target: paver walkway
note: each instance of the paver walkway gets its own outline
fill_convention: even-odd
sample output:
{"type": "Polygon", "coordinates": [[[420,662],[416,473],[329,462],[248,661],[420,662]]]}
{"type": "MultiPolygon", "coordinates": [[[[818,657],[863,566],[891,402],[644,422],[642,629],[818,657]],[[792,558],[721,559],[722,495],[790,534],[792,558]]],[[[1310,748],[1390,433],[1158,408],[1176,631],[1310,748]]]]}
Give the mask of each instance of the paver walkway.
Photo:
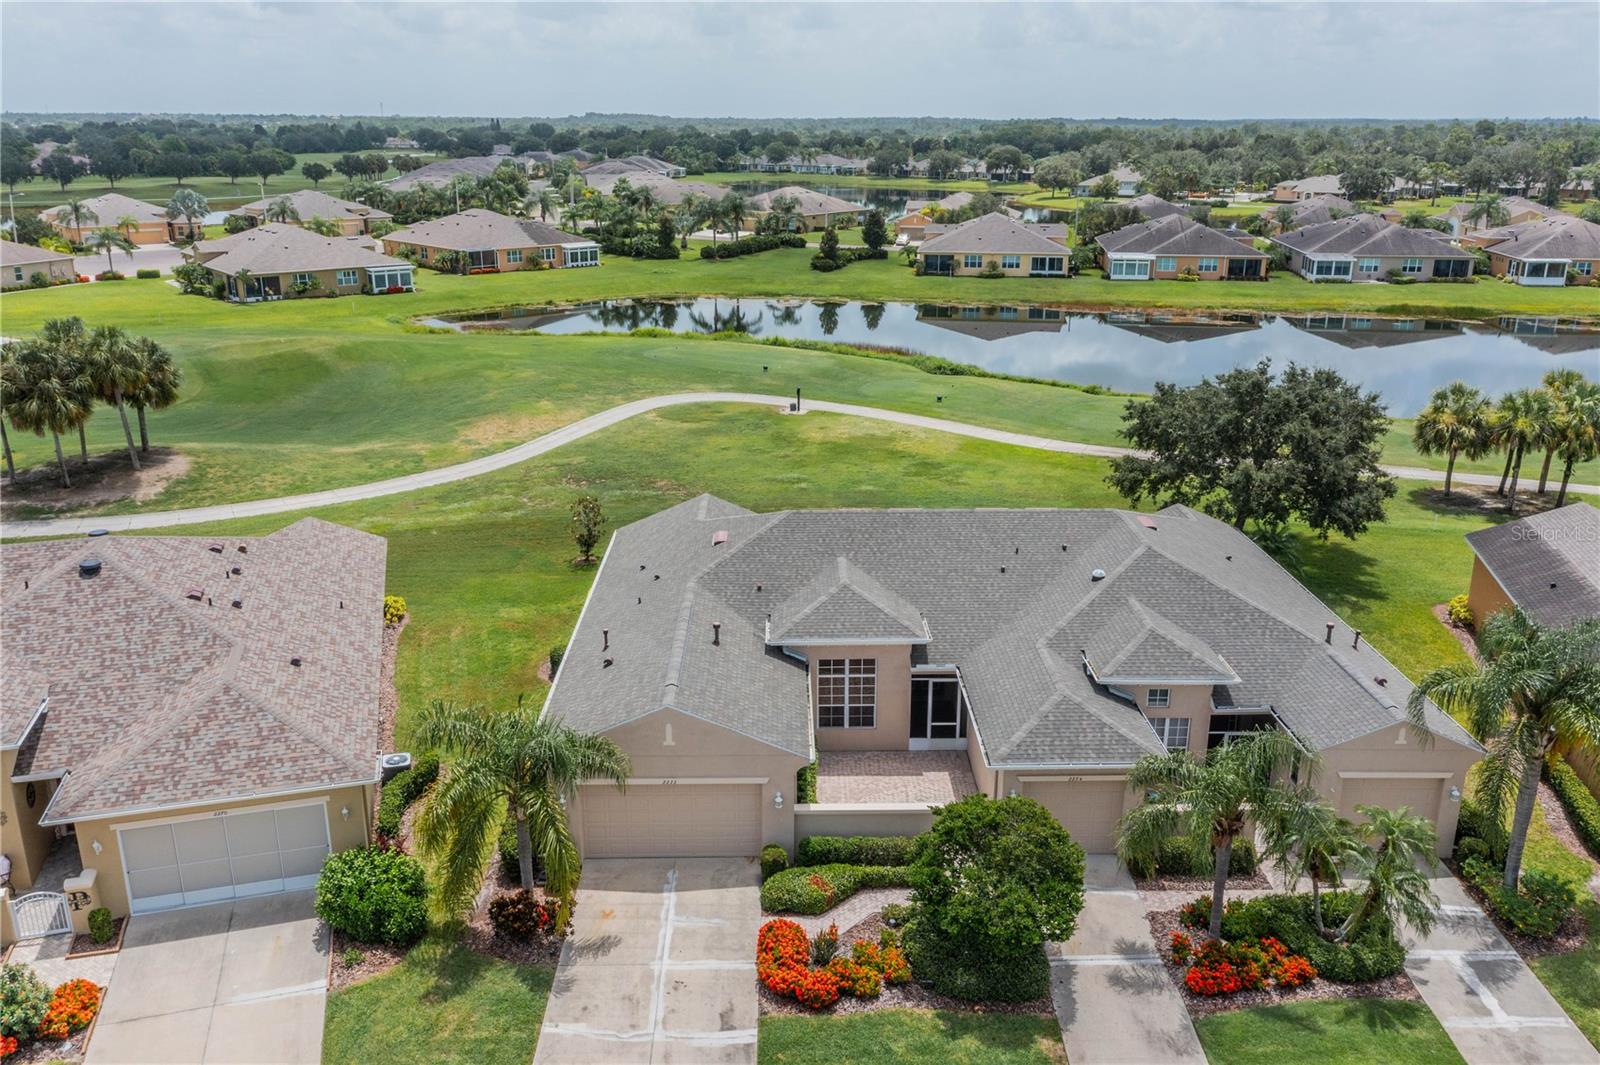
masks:
{"type": "Polygon", "coordinates": [[[575,908],[572,936],[564,946],[534,1055],[534,1065],[574,1065],[685,1062],[754,1064],[756,1060],[758,1005],[753,957],[760,923],[758,865],[748,859],[635,859],[586,861],[575,908]]]}
{"type": "Polygon", "coordinates": [[[1453,876],[1443,870],[1431,879],[1442,905],[1434,931],[1424,937],[1409,932],[1406,971],[1469,1065],[1600,1065],[1600,1055],[1453,876]]]}
{"type": "Polygon", "coordinates": [[[1063,1033],[1068,1059],[1075,1065],[1206,1065],[1207,1061],[1181,996],[1169,977],[1149,929],[1144,906],[1129,874],[1112,855],[1090,855],[1085,866],[1085,902],[1075,934],[1067,943],[1052,943],[1046,948],[1052,964],[1052,998],[1063,1033]]]}
{"type": "MultiPolygon", "coordinates": [[[[304,510],[398,494],[458,481],[513,466],[638,415],[673,406],[706,403],[734,403],[787,407],[788,396],[727,392],[694,392],[655,396],[621,404],[492,455],[441,468],[375,482],[304,494],[197,508],[129,514],[8,522],[0,525],[0,538],[81,534],[93,530],[126,531],[161,528],[304,510]]],[[[854,404],[805,400],[804,410],[850,415],[1039,450],[1107,457],[1129,454],[1131,449],[1063,440],[854,404]]],[[[1441,481],[1442,471],[1386,466],[1386,471],[1403,480],[1441,481]]],[[[1494,486],[1499,481],[1495,475],[1456,472],[1456,483],[1494,486]]],[[[1569,492],[1600,493],[1600,485],[1572,484],[1569,492]]]]}

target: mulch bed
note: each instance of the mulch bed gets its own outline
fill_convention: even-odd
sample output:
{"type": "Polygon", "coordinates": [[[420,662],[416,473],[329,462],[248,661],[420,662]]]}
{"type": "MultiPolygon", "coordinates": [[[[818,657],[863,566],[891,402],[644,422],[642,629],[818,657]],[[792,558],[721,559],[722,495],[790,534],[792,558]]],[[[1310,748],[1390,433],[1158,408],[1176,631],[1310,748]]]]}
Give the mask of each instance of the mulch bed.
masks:
{"type": "MultiPolygon", "coordinates": [[[[864,1000],[843,994],[834,1005],[822,1010],[814,1010],[789,997],[775,995],[757,981],[761,1014],[802,1015],[839,1015],[900,1008],[959,1011],[969,1013],[1055,1016],[1050,998],[1020,1003],[975,1003],[944,996],[918,984],[914,978],[911,983],[900,986],[885,985],[878,997],[864,1000]]],[[[840,932],[838,954],[848,957],[852,943],[865,941],[876,943],[885,927],[881,914],[874,914],[840,932]]]]}
{"type": "Polygon", "coordinates": [[[1526,960],[1552,955],[1565,954],[1584,947],[1588,941],[1588,927],[1581,905],[1574,908],[1554,936],[1544,939],[1527,936],[1519,932],[1502,919],[1489,903],[1486,897],[1461,871],[1458,864],[1452,863],[1452,868],[1465,891],[1480,907],[1516,952],[1526,960]]]}
{"type": "Polygon", "coordinates": [[[397,966],[409,952],[409,948],[362,943],[339,931],[331,931],[329,990],[335,991],[382,974],[397,966]],[[361,956],[355,965],[346,965],[345,954],[352,949],[361,956]]]}
{"type": "Polygon", "coordinates": [[[1450,619],[1447,604],[1435,604],[1431,609],[1434,617],[1441,623],[1462,648],[1470,660],[1475,663],[1479,660],[1475,636],[1471,629],[1454,623],[1450,619]]]}
{"type": "Polygon", "coordinates": [[[103,943],[98,943],[86,932],[75,935],[66,956],[68,959],[113,953],[120,950],[127,923],[127,918],[116,918],[115,933],[111,939],[103,943]]]}
{"type": "MultiPolygon", "coordinates": [[[[468,919],[463,941],[469,948],[478,953],[521,965],[535,964],[554,965],[558,960],[563,940],[548,935],[535,935],[531,940],[519,941],[496,934],[488,910],[489,903],[498,895],[520,889],[520,882],[504,876],[497,856],[491,860],[475,905],[468,919]]],[[[533,890],[537,897],[546,898],[537,885],[533,890]]]]}
{"type": "MultiPolygon", "coordinates": [[[[380,671],[380,726],[379,751],[388,752],[393,750],[395,722],[399,706],[399,698],[395,678],[396,665],[400,635],[409,622],[409,614],[405,614],[394,625],[385,625],[382,637],[382,653],[380,671]]],[[[374,789],[370,818],[375,822],[382,789],[374,789]]]]}
{"type": "Polygon", "coordinates": [[[1272,986],[1257,990],[1243,990],[1230,995],[1206,996],[1191,992],[1183,979],[1188,966],[1174,962],[1165,947],[1174,931],[1183,931],[1190,935],[1197,948],[1210,938],[1206,931],[1186,928],[1179,922],[1179,910],[1150,912],[1147,916],[1166,970],[1192,1016],[1199,1017],[1243,1009],[1314,1000],[1380,998],[1420,1001],[1420,995],[1404,970],[1394,976],[1363,984],[1343,984],[1319,978],[1297,988],[1280,988],[1272,986]]]}
{"type": "MultiPolygon", "coordinates": [[[[1183,891],[1210,896],[1215,885],[1211,876],[1193,877],[1162,876],[1158,875],[1147,878],[1134,878],[1136,888],[1142,892],[1183,891]]],[[[1226,882],[1227,890],[1269,890],[1273,886],[1259,867],[1256,872],[1247,876],[1230,875],[1226,882]]]]}
{"type": "Polygon", "coordinates": [[[76,1064],[84,1059],[89,1036],[93,1030],[92,1026],[73,1034],[64,1041],[38,1040],[22,1045],[17,1052],[5,1058],[6,1065],[42,1065],[55,1062],[76,1064]]]}

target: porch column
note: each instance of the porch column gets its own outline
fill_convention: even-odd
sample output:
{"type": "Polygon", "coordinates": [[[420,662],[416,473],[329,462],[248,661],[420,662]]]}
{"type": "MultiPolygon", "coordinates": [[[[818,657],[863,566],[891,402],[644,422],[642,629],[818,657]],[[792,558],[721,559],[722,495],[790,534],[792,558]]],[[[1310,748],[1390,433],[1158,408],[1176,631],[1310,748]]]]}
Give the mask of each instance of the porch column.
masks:
{"type": "Polygon", "coordinates": [[[67,903],[74,932],[80,934],[89,934],[88,915],[101,905],[100,893],[96,885],[97,870],[91,867],[85,869],[79,874],[64,881],[63,890],[67,903]]]}

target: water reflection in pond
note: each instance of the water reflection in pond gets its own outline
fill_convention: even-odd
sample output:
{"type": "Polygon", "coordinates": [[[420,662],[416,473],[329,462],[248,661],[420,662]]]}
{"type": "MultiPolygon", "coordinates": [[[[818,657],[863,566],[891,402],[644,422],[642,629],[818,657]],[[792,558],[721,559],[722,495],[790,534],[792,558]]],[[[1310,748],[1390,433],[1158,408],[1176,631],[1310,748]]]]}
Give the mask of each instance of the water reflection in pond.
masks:
{"type": "Polygon", "coordinates": [[[1090,314],[1057,307],[838,302],[703,297],[684,301],[609,300],[564,309],[520,308],[451,316],[448,324],[467,329],[523,330],[560,334],[657,328],[685,334],[737,331],[760,337],[784,337],[903,348],[1001,372],[1100,385],[1120,391],[1148,392],[1157,380],[1186,384],[1269,356],[1280,366],[1290,361],[1330,367],[1382,395],[1392,414],[1409,415],[1421,408],[1434,388],[1460,378],[1494,395],[1537,384],[1547,370],[1566,365],[1600,378],[1600,333],[1552,318],[1503,318],[1492,324],[1439,319],[1391,319],[1345,315],[1298,316],[1152,311],[1090,314]]]}

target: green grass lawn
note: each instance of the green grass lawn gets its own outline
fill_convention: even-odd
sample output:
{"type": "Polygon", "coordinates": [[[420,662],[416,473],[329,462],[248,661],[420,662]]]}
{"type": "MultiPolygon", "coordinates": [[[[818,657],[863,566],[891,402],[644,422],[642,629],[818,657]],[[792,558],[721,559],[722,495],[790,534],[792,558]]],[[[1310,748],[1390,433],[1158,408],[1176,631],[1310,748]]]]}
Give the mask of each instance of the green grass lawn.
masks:
{"type": "Polygon", "coordinates": [[[360,1065],[380,1061],[388,1065],[454,1063],[462,1065],[526,1065],[532,1055],[553,978],[553,969],[542,966],[521,966],[476,954],[460,944],[431,939],[416,947],[398,967],[374,978],[333,993],[328,999],[323,1042],[323,1065],[360,1065]]]}
{"type": "Polygon", "coordinates": [[[1229,1012],[1196,1019],[1195,1027],[1211,1065],[1282,1065],[1291,1061],[1319,1065],[1368,1065],[1379,1062],[1405,1062],[1409,1065],[1458,1065],[1463,1061],[1448,1035],[1424,1003],[1377,999],[1356,999],[1307,1002],[1229,1012]]]}
{"type": "Polygon", "coordinates": [[[1067,1065],[1059,1026],[1053,1017],[980,1014],[903,1009],[887,1009],[835,1017],[767,1016],[760,1020],[758,1061],[763,1065],[919,1065],[936,1062],[945,1065],[1067,1065]]]}
{"type": "Polygon", "coordinates": [[[1600,1049],[1600,905],[1594,902],[1591,895],[1586,907],[1590,931],[1589,944],[1575,952],[1536,959],[1530,963],[1532,968],[1590,1042],[1600,1049]]]}

